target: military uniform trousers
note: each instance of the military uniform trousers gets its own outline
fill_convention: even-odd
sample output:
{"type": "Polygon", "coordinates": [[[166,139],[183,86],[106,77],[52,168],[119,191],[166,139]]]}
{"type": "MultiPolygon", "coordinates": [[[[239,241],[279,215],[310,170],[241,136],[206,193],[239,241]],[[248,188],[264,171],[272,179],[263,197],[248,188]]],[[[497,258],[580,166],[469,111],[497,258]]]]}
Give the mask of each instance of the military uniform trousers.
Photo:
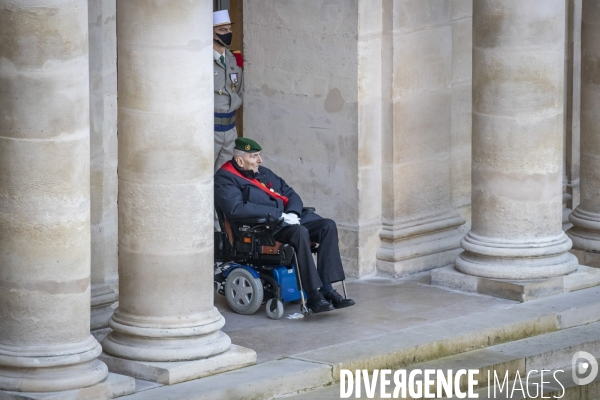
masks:
{"type": "Polygon", "coordinates": [[[296,251],[303,288],[307,292],[318,289],[326,283],[332,283],[344,280],[345,278],[339,250],[337,225],[330,219],[320,218],[303,224],[287,226],[278,231],[274,236],[275,240],[292,245],[296,251]],[[317,265],[315,265],[310,246],[311,241],[319,243],[317,250],[317,265]]]}
{"type": "MultiPolygon", "coordinates": [[[[237,137],[237,131],[235,127],[227,131],[214,131],[214,169],[215,173],[219,170],[222,165],[233,158],[233,151],[235,144],[235,140],[237,137]]],[[[214,232],[220,232],[221,230],[217,215],[215,210],[214,215],[214,232]]]]}
{"type": "Polygon", "coordinates": [[[226,162],[233,158],[233,151],[235,144],[235,140],[237,137],[237,131],[235,127],[229,130],[221,132],[217,131],[214,131],[214,169],[215,173],[226,162]]]}

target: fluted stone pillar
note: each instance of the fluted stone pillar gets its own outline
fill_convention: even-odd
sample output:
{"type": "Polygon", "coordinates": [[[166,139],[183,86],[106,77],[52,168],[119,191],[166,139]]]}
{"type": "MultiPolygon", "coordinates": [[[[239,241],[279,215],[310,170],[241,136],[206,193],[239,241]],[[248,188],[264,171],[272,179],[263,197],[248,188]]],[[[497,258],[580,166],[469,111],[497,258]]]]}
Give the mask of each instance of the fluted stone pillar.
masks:
{"type": "Polygon", "coordinates": [[[117,55],[116,32],[116,0],[88,0],[89,10],[90,113],[91,203],[91,331],[98,340],[102,340],[108,332],[108,319],[112,315],[118,296],[116,291],[118,278],[117,185],[117,55]]]}
{"type": "Polygon", "coordinates": [[[582,10],[582,0],[567,0],[567,13],[565,53],[565,110],[564,123],[565,131],[564,135],[565,149],[563,203],[563,230],[567,230],[573,226],[569,219],[570,212],[576,208],[580,201],[579,177],[580,171],[580,110],[581,88],[581,32],[582,10]]]}
{"type": "Polygon", "coordinates": [[[213,98],[212,41],[212,3],[193,0],[129,0],[117,2],[119,113],[119,306],[108,322],[113,331],[103,341],[104,359],[111,370],[162,383],[173,383],[253,363],[257,357],[253,351],[232,346],[229,337],[220,330],[226,321],[213,304],[213,98]],[[176,363],[195,360],[199,363],[176,363]],[[151,362],[159,363],[148,369],[151,362]],[[165,373],[155,372],[164,367],[165,373]]]}
{"type": "Polygon", "coordinates": [[[90,334],[90,165],[88,78],[88,39],[87,2],[83,0],[0,0],[0,391],[47,392],[88,387],[103,381],[108,373],[106,365],[95,358],[101,353],[101,346],[90,334]]]}
{"type": "Polygon", "coordinates": [[[572,244],[561,228],[562,193],[564,45],[565,35],[565,0],[549,0],[542,3],[536,0],[478,0],[474,2],[473,27],[473,104],[472,229],[461,242],[464,251],[456,258],[456,269],[464,273],[481,277],[509,279],[530,279],[560,276],[574,271],[578,265],[576,258],[568,252],[572,244]]]}
{"type": "Polygon", "coordinates": [[[459,244],[462,234],[456,229],[466,222],[452,205],[451,148],[452,118],[452,15],[451,2],[446,0],[436,2],[434,7],[429,2],[397,0],[393,2],[392,34],[393,54],[392,78],[383,86],[392,85],[391,92],[393,107],[393,128],[383,138],[383,194],[381,244],[377,252],[377,271],[398,276],[419,271],[450,265],[460,250],[459,244]]]}
{"type": "Polygon", "coordinates": [[[581,200],[580,204],[569,217],[574,226],[567,232],[573,242],[574,252],[578,257],[581,263],[589,266],[600,267],[600,62],[600,2],[593,0],[583,0],[582,7],[582,30],[581,43],[582,47],[581,72],[581,167],[580,178],[581,200]]]}

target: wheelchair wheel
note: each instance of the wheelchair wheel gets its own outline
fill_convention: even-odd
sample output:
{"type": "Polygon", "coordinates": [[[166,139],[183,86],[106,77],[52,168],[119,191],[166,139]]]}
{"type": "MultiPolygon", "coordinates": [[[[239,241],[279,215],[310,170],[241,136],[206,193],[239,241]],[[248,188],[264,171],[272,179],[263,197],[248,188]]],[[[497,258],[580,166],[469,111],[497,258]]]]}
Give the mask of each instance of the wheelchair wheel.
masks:
{"type": "Polygon", "coordinates": [[[266,312],[269,318],[274,319],[280,319],[283,315],[284,311],[284,307],[282,301],[278,300],[272,298],[267,301],[266,306],[266,312]]]}
{"type": "Polygon", "coordinates": [[[264,294],[262,282],[256,278],[247,270],[243,268],[237,268],[228,275],[225,284],[225,293],[227,301],[230,306],[236,313],[243,314],[253,314],[259,309],[262,303],[264,294]]]}

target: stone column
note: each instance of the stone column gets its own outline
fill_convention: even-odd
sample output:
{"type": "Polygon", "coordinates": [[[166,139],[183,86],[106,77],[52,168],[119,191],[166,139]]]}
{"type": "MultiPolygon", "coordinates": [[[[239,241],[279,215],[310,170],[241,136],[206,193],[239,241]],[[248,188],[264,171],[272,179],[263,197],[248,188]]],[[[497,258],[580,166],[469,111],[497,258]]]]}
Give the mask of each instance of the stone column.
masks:
{"type": "Polygon", "coordinates": [[[89,15],[90,79],[90,93],[91,189],[91,324],[92,334],[100,341],[108,332],[108,320],[118,299],[116,290],[118,275],[117,188],[117,61],[116,24],[116,0],[88,0],[89,15]]]}
{"type": "Polygon", "coordinates": [[[542,3],[536,0],[478,0],[474,2],[473,25],[473,106],[472,229],[461,242],[464,251],[456,260],[456,269],[464,273],[481,277],[511,279],[530,279],[560,276],[575,270],[578,265],[576,258],[568,252],[572,243],[562,229],[563,96],[565,25],[565,0],[549,0],[542,3]]]}
{"type": "Polygon", "coordinates": [[[212,3],[193,0],[129,0],[117,2],[119,112],[118,121],[119,171],[119,306],[108,322],[113,331],[103,340],[103,347],[108,356],[103,356],[110,369],[145,379],[173,383],[255,362],[255,353],[251,351],[227,358],[234,350],[229,337],[220,330],[226,321],[213,304],[213,129],[212,3]],[[143,363],[185,361],[204,359],[197,367],[187,364],[182,376],[170,371],[182,363],[164,363],[165,372],[156,374],[161,367],[148,368],[143,363]]]}
{"type": "Polygon", "coordinates": [[[446,0],[434,2],[395,0],[393,4],[393,26],[392,49],[383,50],[393,54],[392,76],[385,85],[392,85],[393,121],[393,130],[383,138],[383,200],[381,245],[377,252],[377,269],[389,274],[400,275],[450,265],[459,251],[461,234],[456,229],[466,221],[452,206],[451,151],[452,105],[452,13],[451,2],[446,0]]]}
{"type": "Polygon", "coordinates": [[[563,230],[567,230],[573,226],[569,220],[569,216],[572,211],[579,203],[580,122],[581,74],[581,21],[582,17],[581,0],[567,0],[567,16],[565,42],[565,102],[564,131],[565,153],[563,185],[563,230]]]}
{"type": "Polygon", "coordinates": [[[452,205],[468,221],[459,229],[465,234],[470,228],[471,184],[472,100],[472,22],[473,0],[451,1],[452,35],[452,74],[451,91],[452,95],[451,116],[451,171],[452,205]]]}
{"type": "Polygon", "coordinates": [[[600,2],[593,0],[583,0],[582,9],[582,30],[581,43],[582,47],[581,66],[581,167],[580,178],[581,200],[580,204],[569,217],[574,226],[567,233],[573,241],[574,252],[582,264],[591,266],[600,267],[600,114],[599,110],[600,104],[600,2]]]}
{"type": "Polygon", "coordinates": [[[44,392],[83,388],[97,384],[107,378],[107,366],[95,358],[101,353],[101,346],[90,334],[90,167],[88,65],[88,37],[87,2],[83,0],[0,0],[0,369],[0,390],[28,392],[44,392]]]}

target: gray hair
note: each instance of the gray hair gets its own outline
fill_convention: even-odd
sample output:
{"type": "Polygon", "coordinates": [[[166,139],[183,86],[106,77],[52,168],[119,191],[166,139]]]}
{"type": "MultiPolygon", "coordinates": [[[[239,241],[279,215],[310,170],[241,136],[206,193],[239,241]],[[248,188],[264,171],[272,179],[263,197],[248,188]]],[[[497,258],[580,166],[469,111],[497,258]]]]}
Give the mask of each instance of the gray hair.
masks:
{"type": "Polygon", "coordinates": [[[246,153],[247,152],[241,151],[243,150],[235,149],[234,147],[233,152],[233,156],[234,158],[238,157],[242,157],[243,158],[246,153]]]}

